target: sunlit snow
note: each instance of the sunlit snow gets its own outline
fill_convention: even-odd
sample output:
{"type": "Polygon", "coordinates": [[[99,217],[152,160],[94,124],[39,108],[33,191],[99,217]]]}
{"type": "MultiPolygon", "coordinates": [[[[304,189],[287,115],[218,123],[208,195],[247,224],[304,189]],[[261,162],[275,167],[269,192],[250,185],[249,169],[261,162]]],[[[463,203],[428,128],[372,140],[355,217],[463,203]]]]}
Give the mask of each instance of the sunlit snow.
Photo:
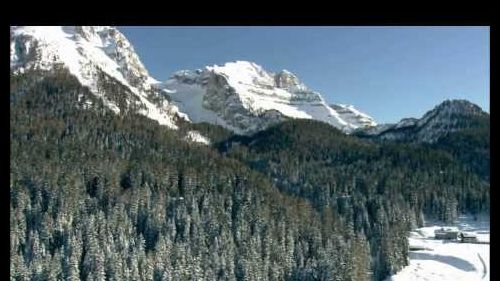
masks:
{"type": "Polygon", "coordinates": [[[208,145],[210,144],[210,140],[197,131],[189,131],[184,138],[186,141],[199,143],[203,144],[208,145]]]}
{"type": "MultiPolygon", "coordinates": [[[[420,228],[410,233],[409,242],[411,247],[427,248],[427,250],[410,251],[410,264],[395,275],[387,279],[387,281],[471,281],[481,280],[485,281],[490,280],[490,244],[484,244],[461,243],[457,241],[438,240],[434,239],[434,230],[438,229],[445,225],[438,223],[429,223],[427,227],[420,228]]],[[[489,217],[481,217],[475,222],[471,217],[463,216],[458,219],[457,226],[459,230],[476,234],[479,241],[490,241],[490,229],[489,217]]]]}
{"type": "Polygon", "coordinates": [[[15,27],[11,28],[12,37],[22,39],[11,41],[11,68],[16,71],[20,71],[34,63],[42,69],[51,69],[55,63],[62,63],[83,85],[88,87],[95,94],[100,97],[107,106],[116,113],[120,112],[119,107],[102,95],[97,86],[97,74],[102,71],[125,86],[138,97],[146,109],[139,112],[163,125],[173,128],[177,128],[171,115],[177,109],[171,106],[160,107],[147,100],[145,90],[149,90],[158,81],[150,77],[135,53],[128,40],[115,29],[111,27],[82,27],[81,33],[77,32],[76,27],[46,26],[39,26],[33,27],[28,26],[24,27],[15,27]],[[28,53],[33,41],[38,44],[37,60],[30,62],[22,61],[15,48],[25,49],[24,53],[28,53]],[[131,85],[131,80],[129,76],[145,78],[139,85],[131,85]],[[117,44],[122,50],[119,54],[117,44]]]}
{"type": "Polygon", "coordinates": [[[224,112],[217,112],[207,108],[207,85],[210,75],[216,75],[225,80],[226,86],[230,88],[227,93],[234,93],[233,100],[224,99],[218,101],[226,104],[220,108],[241,107],[242,113],[237,116],[245,120],[245,114],[253,116],[271,111],[276,111],[286,117],[319,120],[348,132],[361,126],[370,125],[376,125],[372,118],[358,111],[351,106],[343,106],[345,113],[338,112],[327,104],[320,94],[310,90],[291,72],[284,70],[277,74],[267,72],[260,66],[254,63],[246,61],[236,61],[227,63],[221,66],[216,65],[207,67],[203,70],[190,71],[186,70],[177,72],[164,84],[168,94],[181,112],[185,112],[193,122],[207,122],[221,125],[238,133],[245,132],[229,124],[233,121],[224,118],[224,112]]]}

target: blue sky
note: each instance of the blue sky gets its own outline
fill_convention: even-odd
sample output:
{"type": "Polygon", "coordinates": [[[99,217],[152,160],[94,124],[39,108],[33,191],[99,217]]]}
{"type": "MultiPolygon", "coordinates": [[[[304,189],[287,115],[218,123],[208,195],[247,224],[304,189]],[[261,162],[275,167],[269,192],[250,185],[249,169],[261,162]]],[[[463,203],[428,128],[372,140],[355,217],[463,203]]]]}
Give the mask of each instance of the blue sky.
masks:
{"type": "Polygon", "coordinates": [[[373,117],[380,123],[395,122],[405,117],[419,117],[445,99],[468,99],[489,112],[490,76],[489,51],[489,27],[118,27],[129,39],[152,76],[164,82],[176,70],[201,68],[205,66],[238,60],[253,61],[271,72],[286,69],[294,73],[310,88],[321,93],[328,102],[353,104],[357,108],[373,117]]]}

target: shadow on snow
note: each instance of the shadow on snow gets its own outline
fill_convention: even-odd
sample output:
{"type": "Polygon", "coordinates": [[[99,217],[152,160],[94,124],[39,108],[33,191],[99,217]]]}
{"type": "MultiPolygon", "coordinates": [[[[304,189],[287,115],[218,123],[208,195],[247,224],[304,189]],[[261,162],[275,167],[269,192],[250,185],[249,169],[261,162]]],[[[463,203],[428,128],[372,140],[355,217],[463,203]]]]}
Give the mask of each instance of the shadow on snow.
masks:
{"type": "Polygon", "coordinates": [[[476,269],[473,264],[463,259],[451,256],[439,255],[424,253],[415,253],[411,252],[410,254],[410,258],[412,259],[419,260],[433,260],[451,265],[452,266],[464,271],[476,271],[476,269]]]}

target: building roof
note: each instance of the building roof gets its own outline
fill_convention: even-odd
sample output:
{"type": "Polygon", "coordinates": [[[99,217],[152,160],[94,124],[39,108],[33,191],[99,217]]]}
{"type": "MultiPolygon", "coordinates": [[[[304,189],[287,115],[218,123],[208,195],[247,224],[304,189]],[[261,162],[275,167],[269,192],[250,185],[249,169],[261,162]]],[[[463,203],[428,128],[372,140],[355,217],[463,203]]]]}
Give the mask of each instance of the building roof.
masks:
{"type": "Polygon", "coordinates": [[[454,227],[443,227],[439,229],[434,230],[435,234],[450,233],[458,233],[458,228],[454,227]]]}

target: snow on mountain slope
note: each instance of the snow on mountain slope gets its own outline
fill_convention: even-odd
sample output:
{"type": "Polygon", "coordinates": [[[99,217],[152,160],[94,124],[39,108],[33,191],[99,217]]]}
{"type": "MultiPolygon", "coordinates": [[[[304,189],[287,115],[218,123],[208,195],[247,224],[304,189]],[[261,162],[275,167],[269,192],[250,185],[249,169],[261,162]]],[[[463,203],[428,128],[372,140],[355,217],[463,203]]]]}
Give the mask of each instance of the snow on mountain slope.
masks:
{"type": "Polygon", "coordinates": [[[150,76],[128,40],[116,28],[105,26],[101,27],[89,26],[15,26],[10,28],[11,36],[11,72],[21,72],[31,68],[50,70],[60,66],[64,67],[97,96],[102,99],[105,105],[116,113],[134,111],[175,129],[177,119],[181,118],[194,122],[207,122],[221,125],[240,134],[252,133],[289,118],[302,118],[319,120],[330,124],[348,133],[357,128],[376,125],[374,120],[350,106],[338,105],[328,106],[319,93],[310,90],[292,73],[286,70],[276,73],[267,72],[260,66],[254,63],[243,61],[230,62],[221,66],[217,65],[206,67],[202,70],[176,72],[172,78],[165,83],[161,83],[150,76]]]}
{"type": "Polygon", "coordinates": [[[227,62],[224,66],[213,65],[201,70],[190,71],[188,70],[176,72],[164,85],[174,104],[179,107],[180,111],[185,112],[193,122],[207,122],[221,125],[238,133],[251,133],[262,129],[288,118],[298,118],[313,119],[325,122],[346,132],[350,132],[361,126],[372,126],[376,123],[369,117],[351,107],[339,106],[344,111],[341,113],[328,105],[319,93],[310,90],[291,72],[284,70],[278,73],[271,73],[266,71],[260,66],[254,63],[245,61],[227,62]]]}
{"type": "Polygon", "coordinates": [[[423,115],[421,119],[413,118],[405,118],[395,124],[384,124],[373,127],[369,127],[357,130],[356,134],[363,136],[386,140],[410,141],[425,142],[433,142],[448,133],[453,132],[467,128],[474,124],[471,120],[476,117],[482,117],[489,116],[478,106],[465,100],[446,100],[434,108],[423,115]]]}
{"type": "Polygon", "coordinates": [[[103,85],[103,80],[116,82],[128,89],[131,94],[126,101],[127,106],[133,105],[137,112],[172,128],[176,128],[175,119],[179,117],[178,109],[170,104],[166,99],[157,94],[159,92],[158,81],[150,77],[128,40],[116,29],[112,27],[76,26],[67,27],[55,26],[17,27],[11,27],[11,70],[15,72],[22,72],[29,68],[52,69],[56,65],[61,65],[66,68],[85,86],[102,99],[107,106],[116,113],[126,109],[120,107],[119,103],[108,96],[103,85]]]}
{"type": "Polygon", "coordinates": [[[351,124],[355,124],[356,128],[362,127],[363,128],[368,127],[372,127],[377,125],[373,118],[363,113],[356,109],[351,105],[335,104],[329,105],[340,114],[341,118],[351,124]]]}

